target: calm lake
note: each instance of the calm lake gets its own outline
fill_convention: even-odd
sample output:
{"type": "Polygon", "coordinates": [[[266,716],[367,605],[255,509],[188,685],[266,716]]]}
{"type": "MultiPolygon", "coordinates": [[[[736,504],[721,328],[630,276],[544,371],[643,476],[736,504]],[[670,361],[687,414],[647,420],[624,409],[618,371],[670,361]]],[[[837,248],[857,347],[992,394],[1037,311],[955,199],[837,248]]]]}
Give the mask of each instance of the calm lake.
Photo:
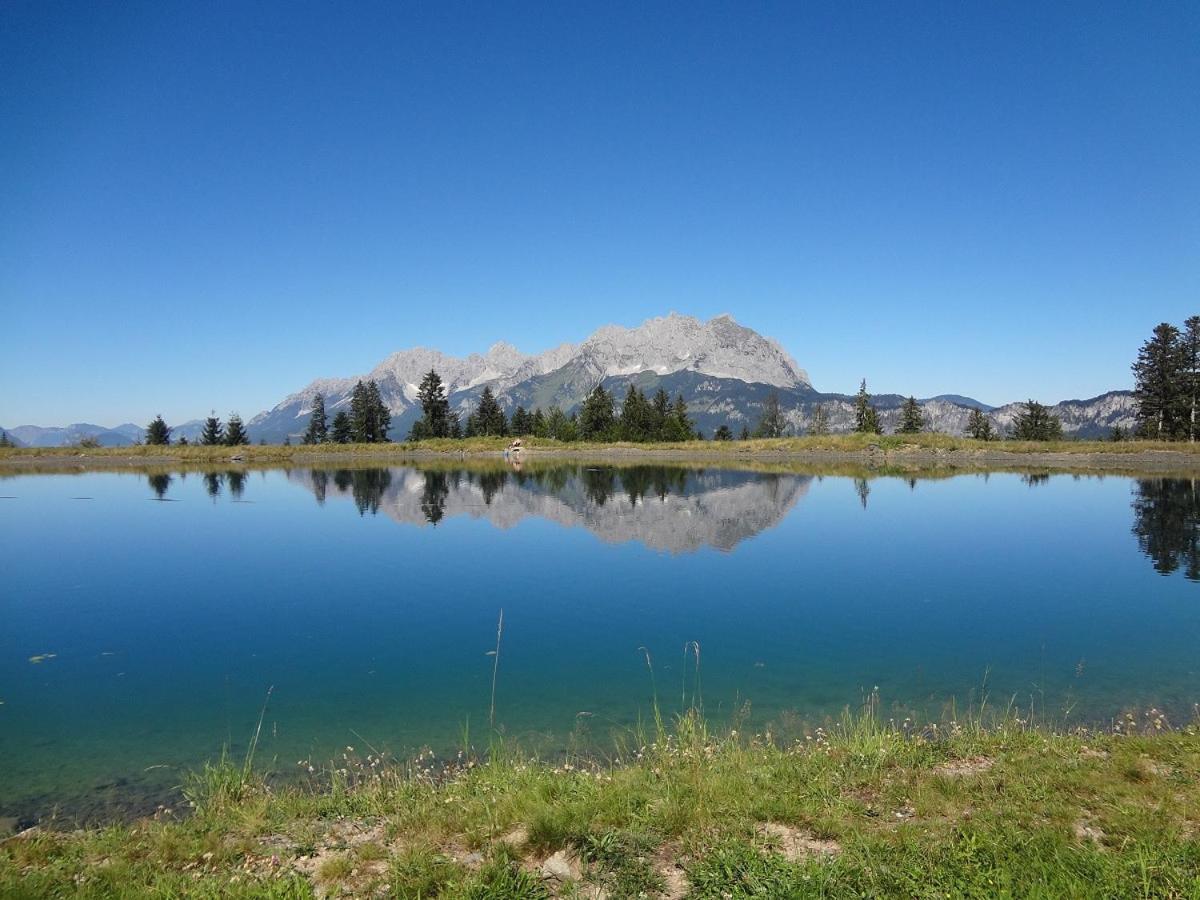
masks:
{"type": "Polygon", "coordinates": [[[602,749],[650,713],[654,694],[666,714],[695,703],[724,723],[749,704],[747,726],[794,737],[878,689],[884,716],[938,721],[980,700],[1065,723],[1104,723],[1126,711],[1158,707],[1176,724],[1189,720],[1200,694],[1200,502],[1194,481],[1001,473],[922,477],[577,464],[514,468],[497,464],[380,468],[24,474],[0,478],[0,622],[0,816],[100,818],[142,812],[170,799],[185,770],[230,747],[242,754],[270,688],[259,758],[284,773],[374,747],[403,758],[424,746],[449,754],[466,739],[487,746],[498,616],[504,614],[495,697],[496,728],[526,747],[549,755],[580,744],[602,749]]]}

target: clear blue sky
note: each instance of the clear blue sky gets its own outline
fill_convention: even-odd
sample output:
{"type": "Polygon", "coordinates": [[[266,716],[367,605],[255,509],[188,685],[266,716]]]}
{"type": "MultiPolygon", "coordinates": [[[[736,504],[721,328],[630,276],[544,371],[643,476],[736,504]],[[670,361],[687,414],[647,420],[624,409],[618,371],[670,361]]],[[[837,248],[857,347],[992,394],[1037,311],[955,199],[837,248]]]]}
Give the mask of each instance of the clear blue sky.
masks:
{"type": "Polygon", "coordinates": [[[216,410],[252,415],[317,376],[362,373],[394,349],[424,344],[462,355],[504,338],[527,352],[583,337],[604,323],[634,324],[672,309],[706,318],[723,311],[783,343],[822,390],[853,391],[864,375],[873,389],[927,395],[955,390],[995,404],[1028,396],[1053,401],[1130,385],[1129,361],[1154,324],[1200,311],[1200,3],[541,3],[6,2],[0,9],[0,424],[143,421],[159,411],[174,423],[216,410]]]}

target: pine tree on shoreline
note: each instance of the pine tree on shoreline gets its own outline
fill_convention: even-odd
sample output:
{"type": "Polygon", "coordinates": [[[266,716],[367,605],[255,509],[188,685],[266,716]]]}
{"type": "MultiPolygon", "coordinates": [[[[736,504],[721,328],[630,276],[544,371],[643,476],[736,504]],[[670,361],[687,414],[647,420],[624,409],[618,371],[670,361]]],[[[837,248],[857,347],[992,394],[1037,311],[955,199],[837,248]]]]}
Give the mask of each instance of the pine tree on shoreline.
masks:
{"type": "Polygon", "coordinates": [[[161,415],[157,415],[148,425],[145,432],[145,443],[148,445],[157,445],[164,446],[170,444],[170,437],[171,429],[166,424],[161,415]]]}
{"type": "Polygon", "coordinates": [[[214,446],[224,444],[224,429],[220,420],[214,413],[207,417],[201,433],[200,441],[201,445],[208,446],[214,446]]]}
{"type": "Polygon", "coordinates": [[[326,442],[328,438],[328,425],[323,393],[317,392],[312,400],[312,409],[308,427],[303,437],[303,444],[318,444],[326,442]]]}
{"type": "Polygon", "coordinates": [[[900,422],[896,429],[897,434],[916,434],[925,430],[926,423],[919,405],[913,396],[909,396],[904,402],[901,408],[901,417],[900,422]]]}
{"type": "Polygon", "coordinates": [[[856,429],[857,433],[882,434],[882,429],[876,408],[871,404],[871,397],[867,390],[866,382],[863,378],[856,398],[855,413],[856,429]]]}

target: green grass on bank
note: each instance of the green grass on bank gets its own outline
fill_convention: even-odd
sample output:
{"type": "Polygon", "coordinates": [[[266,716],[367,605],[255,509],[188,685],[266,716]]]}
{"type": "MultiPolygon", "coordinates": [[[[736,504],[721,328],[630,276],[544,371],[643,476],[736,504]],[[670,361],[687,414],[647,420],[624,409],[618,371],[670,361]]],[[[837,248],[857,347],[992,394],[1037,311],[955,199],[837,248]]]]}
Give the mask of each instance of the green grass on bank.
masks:
{"type": "Polygon", "coordinates": [[[686,715],[668,729],[627,741],[614,761],[539,762],[499,745],[487,761],[465,757],[449,766],[423,756],[405,765],[380,765],[370,748],[348,749],[308,787],[274,788],[234,763],[212,766],[187,783],[195,814],[167,814],[133,825],[69,832],[44,830],[0,843],[0,896],[182,896],[225,897],[390,896],[411,898],[662,897],[1199,897],[1200,886],[1200,737],[1194,728],[1155,731],[1161,720],[1153,712],[1116,734],[1054,733],[1010,718],[990,727],[953,721],[919,730],[865,715],[783,739],[777,735],[711,734],[698,716],[686,715]]]}
{"type": "MultiPolygon", "coordinates": [[[[625,443],[561,442],[549,439],[528,438],[522,439],[529,454],[548,451],[581,455],[610,452],[699,454],[726,457],[808,453],[921,452],[976,454],[1099,454],[1125,456],[1147,453],[1168,453],[1195,458],[1200,452],[1200,444],[1142,441],[985,442],[936,434],[900,435],[853,434],[723,442],[697,441],[674,443],[625,443]]],[[[509,438],[474,438],[462,440],[441,439],[418,442],[397,442],[388,444],[254,445],[236,447],[188,445],[115,447],[86,449],[75,447],[35,448],[0,448],[0,462],[45,458],[178,460],[199,462],[226,461],[236,456],[248,462],[266,462],[328,458],[403,456],[415,454],[465,454],[498,453],[508,445],[509,438]]]]}

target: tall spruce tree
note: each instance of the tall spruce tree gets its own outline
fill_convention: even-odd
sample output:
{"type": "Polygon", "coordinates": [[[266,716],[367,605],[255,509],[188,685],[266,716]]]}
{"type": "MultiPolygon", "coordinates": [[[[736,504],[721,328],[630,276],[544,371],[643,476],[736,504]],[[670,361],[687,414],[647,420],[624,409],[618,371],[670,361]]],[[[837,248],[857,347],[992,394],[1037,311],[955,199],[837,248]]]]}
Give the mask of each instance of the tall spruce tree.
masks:
{"type": "Polygon", "coordinates": [[[229,418],[226,426],[224,438],[224,444],[231,446],[235,446],[244,445],[249,443],[248,436],[241,418],[237,413],[233,413],[229,418]]]}
{"type": "Polygon", "coordinates": [[[423,415],[421,420],[413,426],[413,435],[418,439],[447,437],[451,436],[449,404],[443,383],[437,372],[432,369],[423,377],[418,389],[418,400],[422,407],[423,415]]]}
{"type": "Polygon", "coordinates": [[[1192,316],[1185,320],[1181,339],[1182,372],[1187,421],[1187,433],[1189,442],[1195,442],[1200,431],[1200,422],[1198,418],[1200,399],[1200,316],[1192,316]]]}
{"type": "Polygon", "coordinates": [[[478,433],[487,436],[504,436],[507,432],[507,424],[504,413],[490,386],[486,386],[481,394],[475,414],[478,433]]]}
{"type": "Polygon", "coordinates": [[[972,409],[969,415],[966,430],[966,435],[976,440],[987,441],[993,440],[994,435],[991,419],[980,409],[972,409]]]}
{"type": "Polygon", "coordinates": [[[1047,441],[1060,440],[1063,434],[1061,420],[1050,412],[1048,407],[1031,399],[1023,405],[1022,411],[1017,414],[1012,427],[1012,439],[1024,441],[1047,441]]]}
{"type": "Polygon", "coordinates": [[[579,433],[582,440],[599,441],[612,439],[615,428],[614,406],[612,397],[599,382],[590,394],[584,399],[579,416],[579,433]]]}
{"type": "Polygon", "coordinates": [[[15,443],[3,429],[0,429],[0,448],[10,448],[15,447],[15,443]]]}
{"type": "Polygon", "coordinates": [[[201,445],[210,446],[219,445],[224,443],[224,430],[221,421],[213,414],[206,418],[201,434],[200,441],[201,445]]]}
{"type": "Polygon", "coordinates": [[[919,405],[913,396],[909,396],[904,402],[901,408],[901,418],[896,431],[902,434],[914,434],[922,432],[925,428],[925,420],[919,405]]]}
{"type": "Polygon", "coordinates": [[[670,398],[664,388],[660,385],[650,404],[650,429],[654,440],[666,440],[665,433],[670,412],[670,398]]]}
{"type": "Polygon", "coordinates": [[[714,433],[714,440],[724,442],[733,440],[733,433],[727,424],[723,424],[718,427],[714,433]]]}
{"type": "Polygon", "coordinates": [[[170,442],[170,434],[171,430],[166,424],[161,415],[157,415],[148,425],[145,432],[145,443],[148,445],[168,445],[170,442]]]}
{"type": "Polygon", "coordinates": [[[866,381],[862,380],[855,404],[855,413],[856,431],[860,433],[877,434],[882,434],[882,428],[877,411],[871,402],[871,395],[867,392],[866,381]]]}
{"type": "Polygon", "coordinates": [[[620,435],[623,440],[635,442],[644,442],[657,438],[653,409],[640,390],[634,385],[630,383],[621,411],[619,426],[620,435]]]}
{"type": "Polygon", "coordinates": [[[367,389],[367,400],[370,429],[370,442],[390,442],[389,432],[391,421],[391,414],[381,395],[377,382],[373,379],[368,382],[367,389]]]}
{"type": "Polygon", "coordinates": [[[358,380],[351,392],[350,424],[353,443],[370,443],[371,423],[367,389],[363,382],[358,380]]]}
{"type": "Polygon", "coordinates": [[[512,435],[517,436],[527,436],[532,434],[532,417],[525,409],[522,405],[518,405],[511,418],[509,425],[509,429],[512,435]]]}
{"type": "Polygon", "coordinates": [[[552,405],[546,415],[546,436],[559,441],[565,441],[567,417],[564,413],[561,408],[556,405],[552,405]]]}
{"type": "Polygon", "coordinates": [[[531,431],[534,436],[541,438],[550,437],[546,417],[539,406],[534,412],[531,418],[531,431]]]}
{"type": "Polygon", "coordinates": [[[339,444],[347,444],[353,442],[353,429],[350,417],[345,410],[341,410],[334,417],[331,429],[331,442],[339,444]]]}
{"type": "Polygon", "coordinates": [[[750,431],[747,425],[743,424],[739,437],[739,440],[746,441],[750,439],[751,435],[750,431]]]}
{"type": "Polygon", "coordinates": [[[664,432],[666,441],[681,442],[695,439],[694,423],[690,419],[687,406],[682,394],[678,393],[668,416],[664,432]]]}
{"type": "Polygon", "coordinates": [[[778,394],[773,391],[768,394],[763,404],[763,413],[755,433],[756,437],[769,438],[777,438],[782,437],[787,424],[781,409],[778,394]]]}
{"type": "Polygon", "coordinates": [[[328,438],[328,425],[323,393],[317,392],[314,396],[312,403],[312,409],[308,427],[303,437],[303,443],[308,444],[318,444],[326,442],[328,438]]]}
{"type": "Polygon", "coordinates": [[[1138,408],[1139,431],[1146,437],[1163,441],[1178,436],[1183,432],[1181,412],[1187,392],[1184,374],[1184,356],[1179,329],[1168,323],[1160,323],[1154,330],[1152,337],[1143,344],[1132,367],[1135,378],[1135,398],[1138,408]]]}

